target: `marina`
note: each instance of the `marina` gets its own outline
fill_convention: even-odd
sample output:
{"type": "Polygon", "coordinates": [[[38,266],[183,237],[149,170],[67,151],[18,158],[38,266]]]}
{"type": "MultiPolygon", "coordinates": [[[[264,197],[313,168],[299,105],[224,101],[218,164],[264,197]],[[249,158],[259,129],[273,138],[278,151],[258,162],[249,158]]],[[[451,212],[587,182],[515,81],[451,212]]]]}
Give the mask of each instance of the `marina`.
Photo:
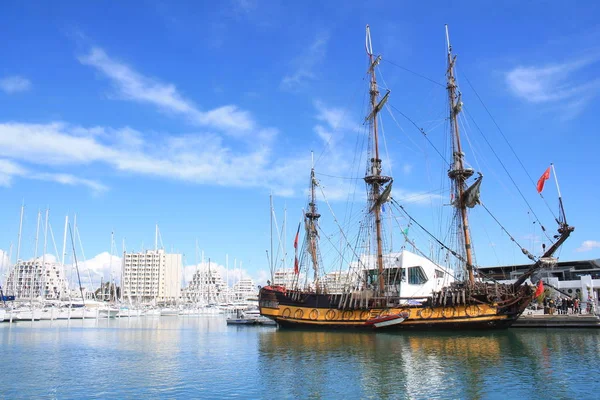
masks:
{"type": "Polygon", "coordinates": [[[227,326],[225,316],[203,316],[194,318],[171,317],[65,321],[41,321],[37,323],[0,324],[0,341],[3,351],[3,372],[1,393],[8,398],[54,397],[59,398],[191,398],[272,398],[276,391],[278,399],[308,398],[327,393],[327,397],[344,398],[472,398],[503,399],[509,391],[514,398],[588,398],[595,387],[598,373],[597,349],[600,344],[600,330],[546,329],[514,329],[492,332],[450,333],[379,333],[325,332],[278,330],[271,327],[227,326]]]}
{"type": "Polygon", "coordinates": [[[2,65],[0,83],[0,400],[9,399],[383,399],[413,400],[600,399],[600,225],[598,172],[588,161],[597,158],[600,99],[600,2],[447,2],[443,3],[362,1],[295,2],[266,0],[103,2],[5,1],[0,14],[2,65]]]}

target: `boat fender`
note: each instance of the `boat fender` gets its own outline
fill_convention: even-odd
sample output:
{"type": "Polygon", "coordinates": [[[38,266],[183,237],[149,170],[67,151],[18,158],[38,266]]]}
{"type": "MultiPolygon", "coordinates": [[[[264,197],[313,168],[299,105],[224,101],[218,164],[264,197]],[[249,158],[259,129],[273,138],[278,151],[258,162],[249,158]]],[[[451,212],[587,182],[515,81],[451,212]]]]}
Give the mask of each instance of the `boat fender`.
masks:
{"type": "Polygon", "coordinates": [[[310,312],[309,317],[312,321],[313,319],[313,321],[318,319],[319,314],[318,310],[314,309],[310,312]]]}
{"type": "Polygon", "coordinates": [[[303,312],[304,314],[303,310],[299,309],[297,309],[294,314],[294,317],[297,319],[301,319],[303,316],[303,312]]]}
{"type": "Polygon", "coordinates": [[[365,320],[369,317],[370,313],[369,311],[365,310],[363,310],[360,315],[360,319],[363,320],[365,320]]]}
{"type": "Polygon", "coordinates": [[[291,310],[289,308],[285,308],[282,313],[282,317],[285,318],[289,318],[291,314],[291,310]]]}
{"type": "Polygon", "coordinates": [[[349,310],[347,310],[342,313],[342,319],[345,320],[350,320],[352,318],[353,314],[353,312],[349,310]]]}
{"type": "Polygon", "coordinates": [[[430,308],[424,308],[418,311],[418,316],[423,319],[430,319],[433,314],[433,310],[430,308]]]}

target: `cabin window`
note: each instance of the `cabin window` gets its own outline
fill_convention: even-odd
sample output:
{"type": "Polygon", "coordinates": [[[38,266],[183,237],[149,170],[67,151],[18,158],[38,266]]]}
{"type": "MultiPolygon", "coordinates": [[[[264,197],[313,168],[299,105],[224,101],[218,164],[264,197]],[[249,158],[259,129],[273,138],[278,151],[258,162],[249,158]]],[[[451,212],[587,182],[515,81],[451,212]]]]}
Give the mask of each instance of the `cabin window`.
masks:
{"type": "Polygon", "coordinates": [[[428,280],[423,270],[420,266],[415,266],[417,267],[412,267],[408,268],[408,283],[410,284],[414,284],[419,285],[424,284],[428,280]]]}
{"type": "Polygon", "coordinates": [[[434,273],[435,278],[443,278],[444,276],[444,272],[440,270],[435,269],[435,275],[434,273]]]}

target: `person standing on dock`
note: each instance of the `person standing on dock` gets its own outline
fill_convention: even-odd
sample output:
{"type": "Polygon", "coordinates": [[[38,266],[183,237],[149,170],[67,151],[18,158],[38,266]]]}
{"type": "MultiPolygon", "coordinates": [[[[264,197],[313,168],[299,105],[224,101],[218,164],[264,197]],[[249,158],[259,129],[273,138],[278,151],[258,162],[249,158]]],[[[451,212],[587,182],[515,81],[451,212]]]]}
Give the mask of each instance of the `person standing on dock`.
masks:
{"type": "Polygon", "coordinates": [[[574,302],[572,297],[569,297],[567,301],[567,313],[569,314],[573,314],[574,312],[574,302]]]}

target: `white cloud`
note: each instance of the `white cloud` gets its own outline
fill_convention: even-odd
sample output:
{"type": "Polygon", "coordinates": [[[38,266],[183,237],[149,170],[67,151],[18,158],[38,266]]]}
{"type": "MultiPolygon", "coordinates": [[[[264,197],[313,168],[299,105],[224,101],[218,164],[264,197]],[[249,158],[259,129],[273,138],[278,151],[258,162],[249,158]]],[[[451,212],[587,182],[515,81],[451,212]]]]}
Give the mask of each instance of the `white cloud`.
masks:
{"type": "Polygon", "coordinates": [[[423,205],[431,205],[431,201],[439,201],[442,197],[441,195],[433,193],[408,191],[401,188],[397,189],[393,186],[392,193],[392,197],[397,201],[402,204],[409,203],[423,205]]]}
{"type": "MultiPolygon", "coordinates": [[[[252,150],[236,152],[223,144],[223,140],[219,136],[210,134],[172,137],[168,136],[160,140],[148,140],[140,132],[133,132],[129,127],[125,131],[126,141],[135,140],[137,149],[128,147],[124,144],[122,131],[108,128],[96,128],[91,129],[60,123],[38,124],[16,123],[0,123],[0,155],[38,165],[64,166],[69,165],[87,165],[95,163],[101,163],[121,171],[199,183],[208,183],[229,186],[240,186],[247,187],[268,185],[271,177],[269,167],[271,151],[267,144],[255,143],[252,150]]],[[[30,177],[51,180],[66,184],[83,184],[98,190],[103,189],[102,185],[91,181],[59,174],[55,175],[37,174],[30,177]]],[[[13,171],[16,165],[13,161],[0,166],[5,170],[0,176],[8,176],[6,171],[13,171]]]]}
{"type": "Polygon", "coordinates": [[[598,57],[594,58],[587,58],[565,63],[542,66],[519,66],[506,73],[506,81],[511,92],[515,95],[531,103],[538,104],[546,103],[553,104],[559,103],[564,113],[568,113],[574,115],[582,109],[597,93],[600,89],[600,79],[597,78],[583,82],[578,76],[582,76],[582,69],[598,62],[598,57]]]}
{"type": "Polygon", "coordinates": [[[234,0],[233,2],[235,11],[240,13],[247,14],[253,11],[257,8],[257,4],[256,0],[234,0]]]}
{"type": "Polygon", "coordinates": [[[288,75],[284,76],[280,84],[280,88],[286,90],[296,90],[301,87],[307,82],[316,78],[315,68],[317,67],[320,61],[324,58],[329,37],[327,34],[320,33],[316,37],[312,44],[297,58],[293,61],[294,71],[288,75]]]}
{"type": "Polygon", "coordinates": [[[178,115],[185,115],[191,123],[200,126],[207,126],[220,129],[229,134],[238,135],[242,132],[254,129],[256,125],[249,112],[240,109],[234,105],[225,105],[209,111],[201,111],[191,100],[187,99],[179,92],[174,84],[162,82],[156,79],[145,76],[123,63],[109,57],[103,49],[94,46],[89,53],[78,58],[81,63],[95,68],[111,80],[118,94],[122,99],[151,104],[163,111],[178,115]]]}
{"type": "Polygon", "coordinates": [[[20,76],[10,76],[0,80],[0,89],[6,93],[9,94],[26,91],[31,88],[31,82],[27,79],[20,76]]]}
{"type": "Polygon", "coordinates": [[[600,241],[589,240],[585,240],[580,247],[575,250],[578,252],[586,252],[591,251],[595,249],[600,249],[600,241]]]}
{"type": "MultiPolygon", "coordinates": [[[[362,178],[364,171],[364,165],[354,165],[350,162],[355,159],[350,153],[355,150],[342,144],[341,138],[350,134],[359,135],[365,133],[365,128],[358,124],[354,123],[349,112],[342,108],[328,106],[321,101],[316,100],[314,104],[317,110],[316,119],[321,122],[314,127],[315,132],[328,148],[326,156],[319,157],[320,161],[317,170],[318,177],[322,182],[323,190],[329,201],[347,200],[355,192],[357,183],[363,184],[362,178]],[[328,179],[326,175],[333,175],[339,179],[328,179]],[[341,182],[339,178],[344,178],[341,182]]],[[[410,203],[424,205],[430,205],[432,201],[442,199],[439,194],[406,190],[395,185],[392,192],[392,196],[401,203],[410,203]]],[[[413,166],[406,164],[402,167],[403,174],[410,174],[413,166]]],[[[364,197],[360,196],[353,199],[363,201],[364,197]]],[[[359,159],[364,161],[367,155],[363,154],[359,159]]]]}
{"type": "Polygon", "coordinates": [[[47,181],[51,181],[65,185],[75,186],[80,185],[85,186],[91,189],[95,194],[101,193],[109,189],[108,187],[101,183],[91,180],[77,177],[69,174],[61,173],[31,173],[28,177],[32,179],[47,181]]]}
{"type": "MultiPolygon", "coordinates": [[[[114,255],[111,256],[109,252],[103,252],[86,261],[81,259],[81,254],[78,255],[78,261],[77,265],[79,270],[81,281],[83,286],[89,289],[91,279],[91,288],[94,290],[99,287],[101,282],[110,282],[112,277],[117,285],[119,285],[122,266],[122,258],[114,255]]],[[[71,275],[72,270],[75,266],[73,260],[71,260],[65,267],[66,274],[68,279],[72,276],[75,281],[70,283],[70,287],[77,287],[76,276],[75,270],[71,275]]]]}
{"type": "MultiPolygon", "coordinates": [[[[1,249],[0,250],[0,272],[4,273],[8,271],[7,267],[8,268],[11,264],[11,260],[9,258],[9,252],[5,250],[1,249]]],[[[4,283],[4,276],[0,276],[0,281],[4,283]]]]}
{"type": "Polygon", "coordinates": [[[54,182],[66,185],[75,186],[79,185],[88,187],[96,194],[106,191],[108,187],[96,181],[77,177],[70,174],[62,173],[58,173],[36,172],[26,168],[10,160],[0,159],[0,186],[10,186],[14,177],[54,182]]]}

